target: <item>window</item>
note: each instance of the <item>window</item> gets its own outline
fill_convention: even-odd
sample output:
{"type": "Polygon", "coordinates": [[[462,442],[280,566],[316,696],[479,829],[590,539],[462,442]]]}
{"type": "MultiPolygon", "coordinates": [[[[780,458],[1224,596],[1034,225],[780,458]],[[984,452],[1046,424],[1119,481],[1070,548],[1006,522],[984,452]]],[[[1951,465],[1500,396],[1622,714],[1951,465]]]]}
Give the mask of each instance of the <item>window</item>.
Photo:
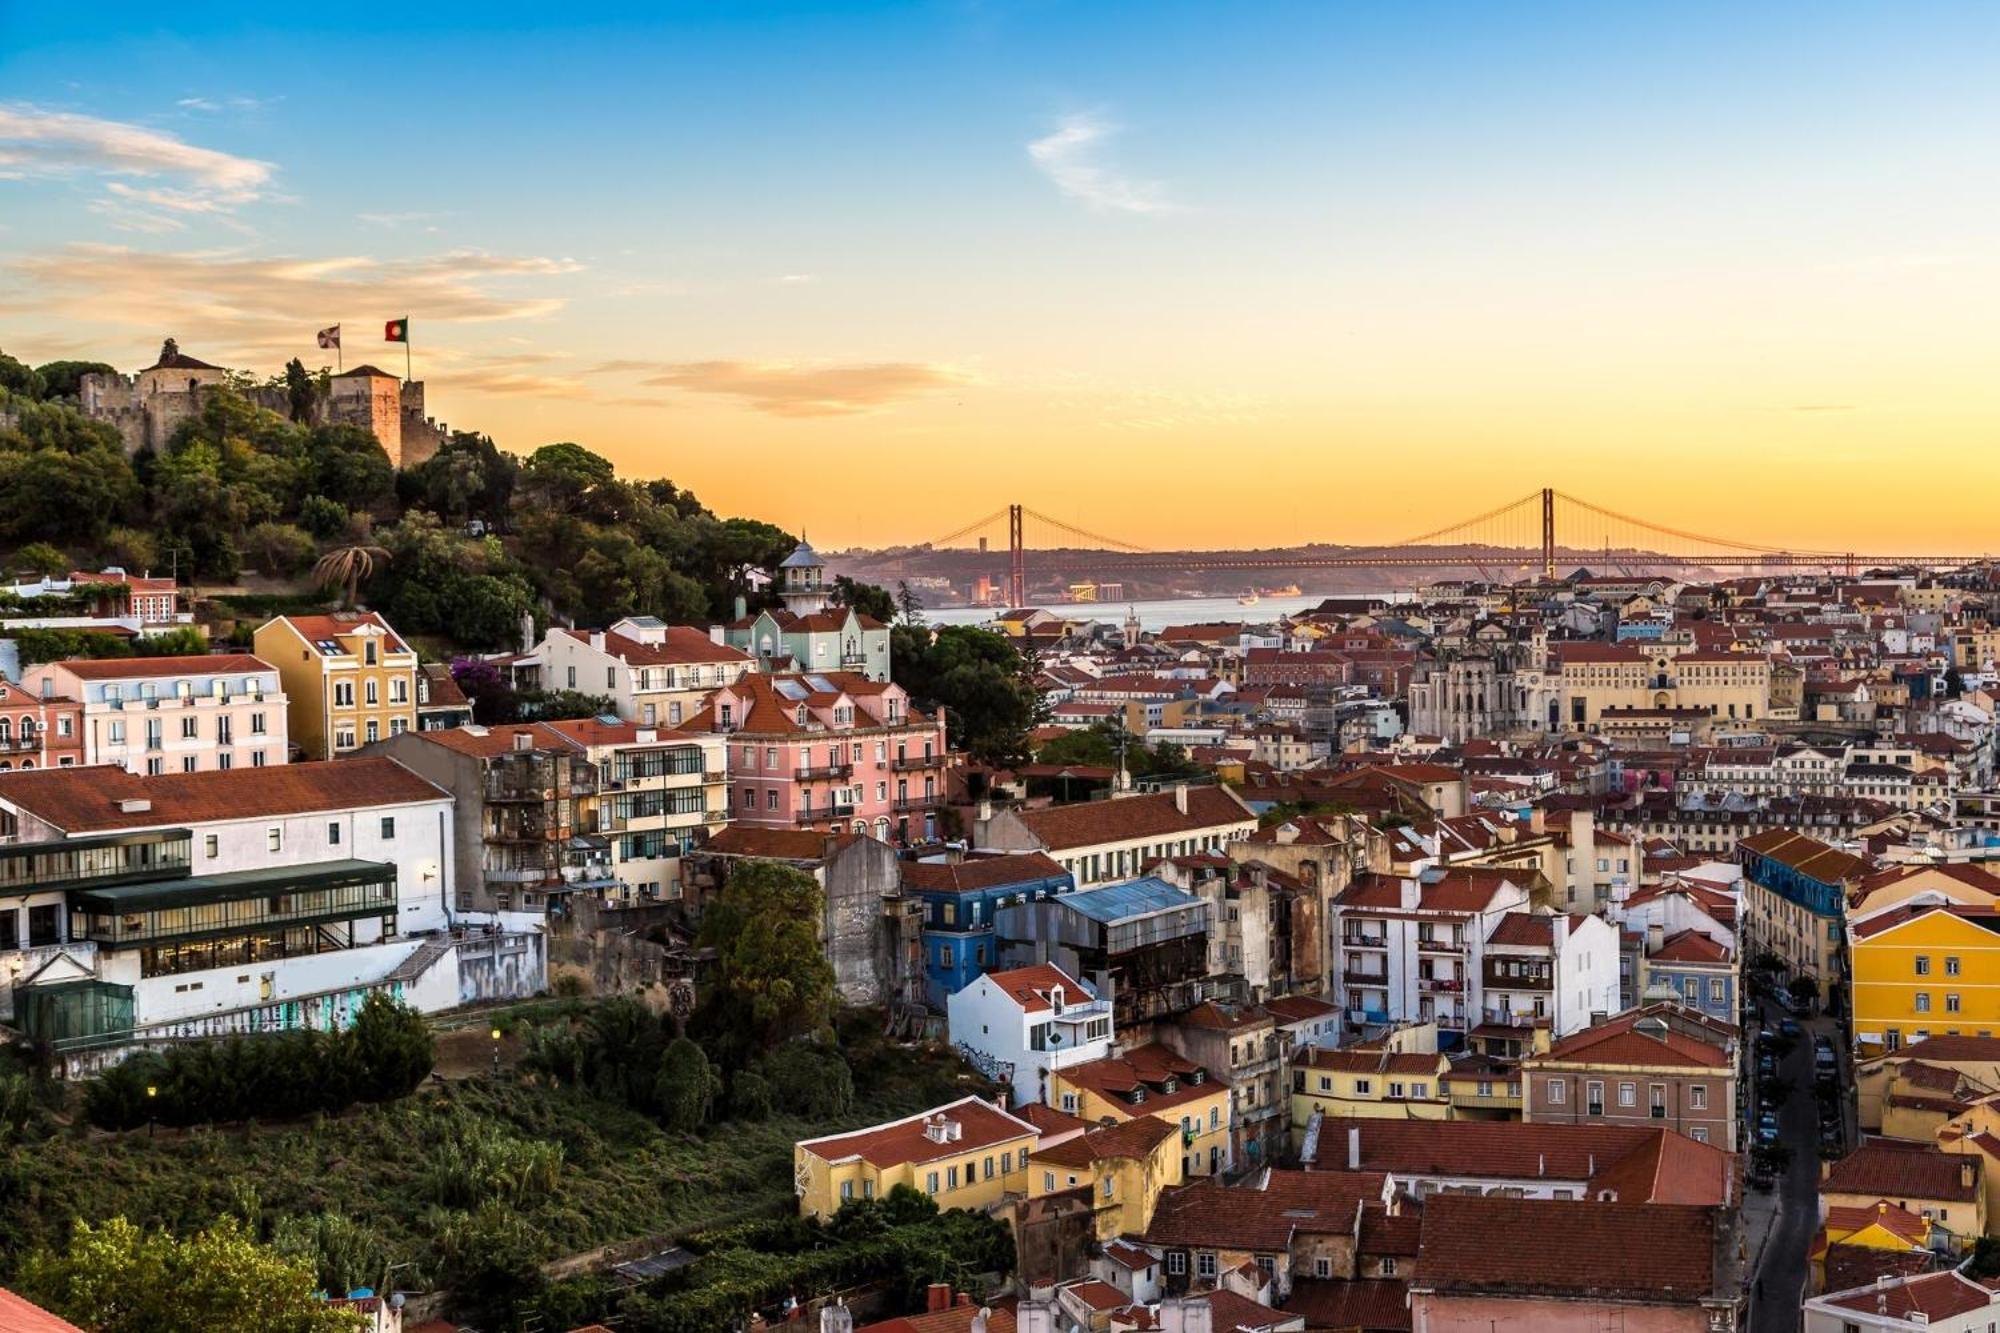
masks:
{"type": "Polygon", "coordinates": [[[1196,1254],[1196,1273],[1198,1277],[1205,1279],[1214,1279],[1217,1272],[1217,1255],[1211,1251],[1203,1251],[1196,1254]]]}
{"type": "Polygon", "coordinates": [[[1322,1279],[1326,1279],[1332,1277],[1332,1266],[1331,1259],[1323,1254],[1314,1257],[1314,1277],[1322,1279]]]}
{"type": "Polygon", "coordinates": [[[205,854],[208,859],[216,859],[219,854],[219,835],[210,834],[205,836],[204,845],[205,854]]]}
{"type": "Polygon", "coordinates": [[[1166,1269],[1169,1275],[1181,1276],[1187,1272],[1187,1257],[1185,1252],[1176,1250],[1168,1253],[1166,1257],[1166,1269]]]}
{"type": "Polygon", "coordinates": [[[849,1179],[841,1181],[839,1194],[841,1199],[844,1201],[852,1200],[854,1196],[853,1181],[849,1179]]]}
{"type": "Polygon", "coordinates": [[[1914,995],[1914,1008],[1917,1013],[1929,1013],[1931,1008],[1931,997],[1929,993],[1919,992],[1914,995]]]}
{"type": "Polygon", "coordinates": [[[364,643],[364,660],[366,664],[372,666],[378,663],[378,644],[371,638],[364,643]]]}
{"type": "Polygon", "coordinates": [[[1115,1178],[1107,1175],[1103,1180],[1101,1186],[1102,1199],[1111,1200],[1114,1195],[1115,1178]]]}
{"type": "Polygon", "coordinates": [[[939,1173],[931,1170],[927,1174],[926,1193],[935,1196],[939,1191],[939,1173]]]}
{"type": "Polygon", "coordinates": [[[1388,1097],[1395,1099],[1402,1099],[1405,1091],[1403,1082],[1391,1080],[1388,1084],[1388,1097]]]}
{"type": "Polygon", "coordinates": [[[995,1172],[995,1160],[990,1154],[984,1158],[983,1165],[983,1178],[990,1181],[993,1177],[995,1172]]]}
{"type": "Polygon", "coordinates": [[[1690,1108],[1697,1111],[1707,1109],[1707,1089],[1705,1085],[1695,1084],[1687,1087],[1687,1092],[1690,1108]]]}
{"type": "Polygon", "coordinates": [[[341,826],[337,823],[329,823],[328,828],[328,846],[338,846],[341,841],[341,826]]]}
{"type": "Polygon", "coordinates": [[[1952,977],[1959,976],[1961,971],[1961,959],[1957,956],[1946,956],[1945,961],[1945,975],[1952,977]]]}
{"type": "Polygon", "coordinates": [[[270,852],[276,853],[282,851],[282,827],[273,826],[267,829],[267,847],[270,852]]]}
{"type": "Polygon", "coordinates": [[[1566,1086],[1561,1079],[1552,1078],[1546,1082],[1546,1099],[1550,1105],[1562,1105],[1565,1101],[1566,1086]]]}
{"type": "Polygon", "coordinates": [[[1651,1118],[1659,1119],[1665,1117],[1665,1086],[1660,1084],[1650,1084],[1649,1089],[1649,1111],[1651,1118]]]}
{"type": "Polygon", "coordinates": [[[1925,976],[1930,974],[1930,957],[1918,954],[1913,961],[1915,975],[1925,976]]]}
{"type": "Polygon", "coordinates": [[[353,708],[355,699],[353,681],[340,681],[335,683],[334,694],[334,702],[336,707],[347,708],[353,708]]]}
{"type": "Polygon", "coordinates": [[[947,1190],[957,1189],[959,1183],[959,1169],[955,1164],[946,1169],[947,1190]]]}
{"type": "Polygon", "coordinates": [[[380,821],[380,835],[383,840],[394,840],[396,829],[396,818],[392,817],[382,817],[380,821]]]}
{"type": "Polygon", "coordinates": [[[367,742],[372,744],[380,740],[380,725],[378,719],[370,718],[365,722],[365,733],[367,742]]]}
{"type": "Polygon", "coordinates": [[[1372,1080],[1358,1077],[1355,1081],[1355,1091],[1357,1096],[1366,1096],[1371,1094],[1372,1086],[1372,1080]]]}
{"type": "Polygon", "coordinates": [[[1618,1086],[1618,1104],[1622,1107],[1636,1107],[1636,1084],[1632,1082],[1621,1082],[1618,1086]]]}
{"type": "Polygon", "coordinates": [[[1690,1136],[1695,1142],[1708,1143],[1710,1134],[1705,1126],[1695,1126],[1690,1129],[1690,1136]]]}
{"type": "Polygon", "coordinates": [[[1586,1084],[1586,1096],[1587,1114],[1594,1115],[1602,1115],[1604,1110],[1604,1084],[1599,1081],[1592,1081],[1586,1084]]]}
{"type": "Polygon", "coordinates": [[[1053,1172],[1049,1171],[1044,1171],[1044,1192],[1053,1192],[1055,1188],[1055,1177],[1053,1172]]]}
{"type": "Polygon", "coordinates": [[[1064,1113],[1074,1115],[1077,1111],[1078,1100],[1076,1093],[1065,1091],[1061,1097],[1061,1109],[1064,1113]]]}
{"type": "Polygon", "coordinates": [[[1209,1114],[1209,1126],[1210,1130],[1216,1130],[1219,1126],[1219,1108],[1211,1108],[1209,1114]]]}
{"type": "Polygon", "coordinates": [[[391,679],[389,696],[391,704],[404,704],[408,702],[408,680],[402,677],[391,679]]]}
{"type": "Polygon", "coordinates": [[[1397,1272],[1397,1259],[1393,1256],[1385,1256],[1381,1261],[1380,1271],[1383,1277],[1394,1277],[1397,1272]]]}
{"type": "Polygon", "coordinates": [[[1961,1009],[1961,996],[1957,993],[1946,993],[1945,998],[1945,1012],[1950,1013],[1959,1013],[1961,1009]]]}

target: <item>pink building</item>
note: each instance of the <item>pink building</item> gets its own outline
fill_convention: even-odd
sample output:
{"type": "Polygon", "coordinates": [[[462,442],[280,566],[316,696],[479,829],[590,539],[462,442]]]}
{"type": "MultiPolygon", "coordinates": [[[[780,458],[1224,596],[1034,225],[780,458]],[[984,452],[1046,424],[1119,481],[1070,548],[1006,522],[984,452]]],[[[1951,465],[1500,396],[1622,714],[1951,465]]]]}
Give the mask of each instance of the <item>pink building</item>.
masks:
{"type": "Polygon", "coordinates": [[[23,691],[49,706],[64,700],[77,712],[79,763],[116,765],[135,775],[155,775],[286,764],[288,757],[286,698],[276,668],[252,654],[230,654],[71,660],[31,666],[24,674],[23,691]]]}
{"type": "Polygon", "coordinates": [[[54,696],[43,699],[22,686],[0,681],[0,770],[74,766],[85,762],[81,706],[75,697],[54,696]]]}
{"type": "Polygon", "coordinates": [[[934,813],[944,796],[945,731],[942,719],[913,710],[902,687],[852,671],[783,675],[750,674],[711,693],[703,710],[682,729],[727,734],[731,822],[749,825],[870,833],[882,841],[918,842],[935,834],[934,813]]]}

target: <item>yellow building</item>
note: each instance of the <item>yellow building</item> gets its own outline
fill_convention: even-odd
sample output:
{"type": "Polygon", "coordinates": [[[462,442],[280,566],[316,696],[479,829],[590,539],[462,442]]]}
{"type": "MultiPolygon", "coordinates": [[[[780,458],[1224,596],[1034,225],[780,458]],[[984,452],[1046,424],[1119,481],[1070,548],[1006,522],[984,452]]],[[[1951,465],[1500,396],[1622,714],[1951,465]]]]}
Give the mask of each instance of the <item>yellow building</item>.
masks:
{"type": "Polygon", "coordinates": [[[1697,650],[1673,644],[1575,642],[1558,645],[1554,654],[1559,660],[1562,724],[1576,730],[1595,729],[1608,709],[1703,709],[1719,720],[1756,720],[1772,716],[1771,663],[1765,655],[1697,650]]]}
{"type": "Polygon", "coordinates": [[[337,612],[329,615],[281,616],[257,628],[254,638],[254,653],[277,669],[286,694],[290,741],[309,759],[330,759],[415,727],[417,654],[374,612],[337,612]]]}
{"type": "Polygon", "coordinates": [[[1091,1199],[1094,1235],[1101,1241],[1144,1231],[1150,1224],[1161,1192],[1184,1182],[1180,1130],[1155,1115],[1143,1115],[1117,1125],[1091,1129],[1030,1154],[1028,1190],[1032,1199],[1074,1190],[1091,1199]]]}
{"type": "Polygon", "coordinates": [[[1928,1256],[1933,1227],[1929,1219],[1886,1200],[1877,1200],[1872,1207],[1829,1207],[1822,1227],[1814,1240],[1810,1253],[1814,1291],[1824,1291],[1827,1251],[1832,1246],[1843,1246],[1918,1256],[1928,1256]]]}
{"type": "Polygon", "coordinates": [[[1860,1049],[1892,1051],[1935,1034],[1991,1036],[2000,1031],[2000,916],[1991,909],[1923,903],[1883,912],[1852,925],[1850,930],[1853,1030],[1860,1049]]]}
{"type": "Polygon", "coordinates": [[[1328,1118],[1382,1118],[1404,1120],[1443,1120],[1451,1117],[1450,1060],[1434,1050],[1429,1052],[1401,1052],[1385,1049],[1334,1049],[1305,1047],[1292,1060],[1291,1119],[1294,1151],[1298,1149],[1306,1127],[1315,1111],[1328,1118]]]}
{"type": "Polygon", "coordinates": [[[1986,1232],[1986,1213],[1982,1169],[1984,1154],[1944,1151],[1939,1145],[1866,1137],[1858,1148],[1837,1162],[1823,1164],[1819,1195],[1830,1217],[1837,1209],[1874,1210],[1881,1200],[1920,1216],[1963,1243],[1986,1232]]]}
{"type": "Polygon", "coordinates": [[[1895,865],[1862,878],[1851,887],[1847,912],[1850,922],[1858,922],[1892,908],[1915,902],[1954,903],[1977,907],[1993,907],[2000,898],[2000,877],[1973,864],[1942,864],[1906,863],[1895,865]]]}
{"type": "Polygon", "coordinates": [[[882,1198],[900,1184],[933,1197],[940,1209],[988,1209],[1010,1196],[1026,1197],[1030,1157],[1040,1138],[1035,1126],[978,1097],[968,1097],[932,1110],[858,1131],[795,1143],[794,1181],[802,1216],[827,1218],[849,1200],[882,1198]]]}
{"type": "MultiPolygon", "coordinates": [[[[1856,1064],[1855,1076],[1859,1125],[1866,1132],[1878,1132],[1901,1138],[1931,1138],[1935,1127],[1917,1132],[1890,1132],[1888,1101],[1892,1096],[1917,1094],[1927,1099],[1942,1097],[1965,1104],[2000,1090],[2000,1037],[1959,1036],[1935,1036],[1920,1044],[1906,1044],[1898,1053],[1862,1060],[1856,1064]]],[[[1960,1106],[1950,1106],[1948,1114],[1959,1114],[1960,1106]]]]}
{"type": "Polygon", "coordinates": [[[1160,1043],[1153,1043],[1116,1055],[1052,1071],[1047,1096],[1050,1105],[1094,1124],[1115,1125],[1143,1116],[1155,1116],[1178,1128],[1183,1177],[1221,1174],[1232,1167],[1230,1083],[1160,1043]]]}

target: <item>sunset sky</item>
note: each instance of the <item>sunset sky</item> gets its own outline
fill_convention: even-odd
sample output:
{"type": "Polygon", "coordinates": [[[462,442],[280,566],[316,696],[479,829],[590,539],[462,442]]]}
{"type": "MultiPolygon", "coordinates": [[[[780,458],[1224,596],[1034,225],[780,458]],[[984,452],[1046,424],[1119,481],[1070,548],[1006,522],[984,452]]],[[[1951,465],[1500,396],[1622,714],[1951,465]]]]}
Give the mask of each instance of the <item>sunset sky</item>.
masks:
{"type": "Polygon", "coordinates": [[[573,438],[638,476],[668,475],[718,509],[804,529],[823,547],[927,540],[1011,500],[1152,546],[1389,540],[1545,485],[1679,525],[1773,544],[1904,551],[2000,549],[1991,517],[2000,480],[2000,6],[1058,3],[351,6],[32,6],[0,0],[0,348],[31,362],[82,355],[143,367],[168,334],[199,357],[268,374],[338,321],[353,364],[403,365],[380,326],[406,314],[434,414],[518,451],[573,438]]]}

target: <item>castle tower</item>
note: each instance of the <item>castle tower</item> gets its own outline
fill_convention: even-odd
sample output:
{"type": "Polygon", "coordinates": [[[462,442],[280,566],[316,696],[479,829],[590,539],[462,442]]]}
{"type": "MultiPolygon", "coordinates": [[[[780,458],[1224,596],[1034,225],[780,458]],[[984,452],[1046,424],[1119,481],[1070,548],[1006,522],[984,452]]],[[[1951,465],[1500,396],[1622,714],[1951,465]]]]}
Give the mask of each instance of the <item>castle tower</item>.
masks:
{"type": "Polygon", "coordinates": [[[332,421],[366,429],[374,434],[393,465],[399,468],[405,464],[402,444],[403,390],[400,378],[371,365],[364,365],[331,378],[329,414],[332,421]]]}
{"type": "Polygon", "coordinates": [[[787,611],[795,615],[809,615],[825,609],[829,602],[824,564],[803,537],[796,548],[778,567],[782,581],[780,592],[787,611]]]}

